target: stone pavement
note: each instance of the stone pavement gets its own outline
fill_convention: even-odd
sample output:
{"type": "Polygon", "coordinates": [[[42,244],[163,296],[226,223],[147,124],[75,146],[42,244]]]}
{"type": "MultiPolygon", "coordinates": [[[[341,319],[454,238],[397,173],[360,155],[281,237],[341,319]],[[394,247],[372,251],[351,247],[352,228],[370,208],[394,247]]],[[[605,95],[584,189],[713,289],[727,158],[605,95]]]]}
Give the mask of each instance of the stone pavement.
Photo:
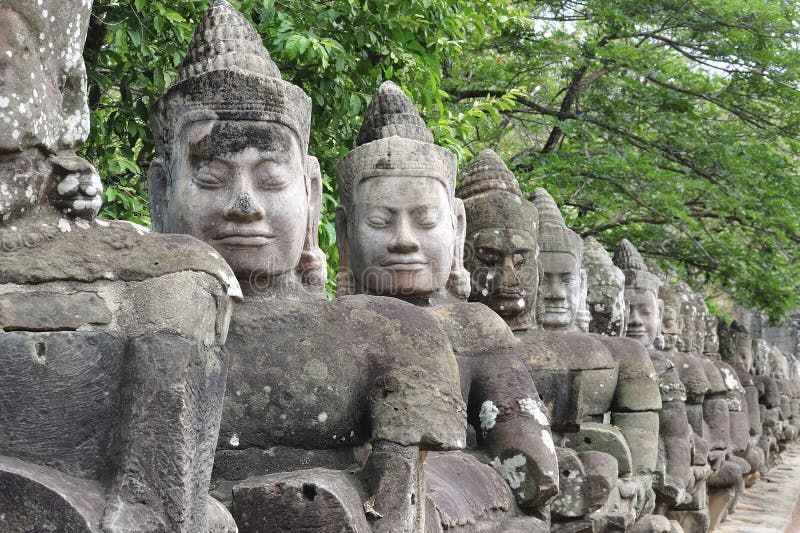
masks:
{"type": "Polygon", "coordinates": [[[745,491],[737,506],[736,512],[725,520],[716,531],[720,533],[800,533],[800,471],[800,447],[794,446],[781,454],[780,462],[775,465],[761,481],[745,491]]]}

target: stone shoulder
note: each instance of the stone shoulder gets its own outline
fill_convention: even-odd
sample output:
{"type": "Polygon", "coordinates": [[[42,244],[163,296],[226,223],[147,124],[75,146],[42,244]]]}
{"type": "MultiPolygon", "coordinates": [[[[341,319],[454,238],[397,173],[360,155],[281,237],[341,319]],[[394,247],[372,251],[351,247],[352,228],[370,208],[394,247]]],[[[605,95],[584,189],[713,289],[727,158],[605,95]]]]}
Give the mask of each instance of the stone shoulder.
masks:
{"type": "Polygon", "coordinates": [[[456,355],[464,355],[477,354],[495,351],[513,350],[518,348],[519,342],[503,319],[488,307],[481,303],[456,302],[442,305],[431,308],[431,312],[438,320],[450,339],[451,344],[456,355]]]}
{"type": "Polygon", "coordinates": [[[69,281],[89,283],[104,280],[129,282],[142,281],[178,272],[193,271],[205,273],[217,279],[229,295],[237,298],[241,296],[239,285],[232,272],[221,256],[209,246],[188,235],[152,234],[142,227],[128,222],[96,220],[91,222],[51,217],[41,217],[23,221],[16,226],[0,226],[0,283],[27,285],[69,281]]]}
{"type": "Polygon", "coordinates": [[[520,352],[524,361],[534,368],[546,370],[573,370],[577,371],[607,369],[616,368],[617,364],[607,347],[599,340],[590,334],[579,332],[552,331],[540,329],[517,332],[517,336],[521,343],[520,352]]]}

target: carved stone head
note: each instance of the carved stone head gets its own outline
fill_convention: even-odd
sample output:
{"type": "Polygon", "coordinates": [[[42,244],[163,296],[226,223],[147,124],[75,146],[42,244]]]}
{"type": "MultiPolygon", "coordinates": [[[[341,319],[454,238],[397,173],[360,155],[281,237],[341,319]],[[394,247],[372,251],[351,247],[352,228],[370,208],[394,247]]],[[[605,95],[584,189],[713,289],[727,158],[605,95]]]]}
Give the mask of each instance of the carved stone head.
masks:
{"type": "Polygon", "coordinates": [[[321,181],[317,161],[307,154],[310,128],[311,100],[300,88],[285,81],[250,23],[225,0],[215,0],[198,25],[175,84],[165,93],[153,110],[152,121],[155,132],[157,156],[149,169],[153,225],[157,231],[190,234],[210,244],[225,258],[240,280],[257,280],[268,285],[294,279],[299,283],[322,287],[325,276],[324,256],[317,246],[317,227],[321,201],[321,181]]]}
{"type": "Polygon", "coordinates": [[[622,336],[625,328],[625,302],[624,297],[625,277],[621,270],[613,264],[611,257],[600,243],[592,237],[585,237],[584,242],[582,266],[587,276],[587,305],[591,318],[589,325],[589,332],[611,336],[622,336]]]}
{"type": "Polygon", "coordinates": [[[538,321],[547,329],[560,330],[577,329],[575,322],[578,311],[582,308],[583,294],[585,290],[585,279],[581,268],[583,245],[581,238],[567,227],[555,201],[544,188],[536,188],[532,200],[539,213],[539,265],[540,277],[537,309],[539,313],[538,321]]]}
{"type": "Polygon", "coordinates": [[[427,129],[416,108],[397,85],[387,80],[380,86],[367,110],[354,149],[341,160],[336,169],[341,202],[335,214],[341,269],[337,277],[339,294],[361,293],[394,296],[412,299],[433,297],[449,291],[464,299],[469,293],[468,273],[463,268],[463,245],[466,226],[463,203],[455,197],[456,158],[453,153],[434,144],[431,132],[427,129]]]}
{"type": "Polygon", "coordinates": [[[39,205],[52,204],[65,208],[73,215],[89,219],[95,216],[101,205],[99,194],[102,190],[99,178],[90,163],[70,153],[81,145],[89,134],[89,112],[86,100],[86,75],[82,54],[92,3],[84,0],[7,0],[0,5],[0,158],[8,163],[0,166],[0,222],[26,215],[39,205]],[[56,197],[60,194],[70,197],[70,201],[61,205],[56,197]],[[66,181],[62,188],[55,190],[61,180],[66,181]]]}
{"type": "Polygon", "coordinates": [[[720,340],[718,334],[718,326],[719,322],[718,318],[709,312],[705,317],[705,331],[704,354],[713,357],[718,357],[720,350],[720,340]]]}
{"type": "Polygon", "coordinates": [[[456,192],[464,203],[467,221],[464,264],[471,277],[470,300],[484,303],[505,319],[513,330],[525,330],[533,327],[533,314],[538,288],[537,246],[538,214],[533,204],[522,197],[518,183],[503,161],[494,151],[488,149],[481,152],[472,162],[456,192]]]}
{"type": "Polygon", "coordinates": [[[681,330],[680,334],[683,346],[679,350],[684,352],[699,356],[703,354],[703,346],[705,342],[705,318],[708,313],[707,307],[702,296],[692,289],[690,285],[682,280],[678,280],[674,285],[674,289],[678,294],[680,298],[681,330]]]}
{"type": "Polygon", "coordinates": [[[640,342],[649,349],[653,349],[655,339],[660,333],[664,304],[658,297],[661,280],[649,271],[638,251],[627,239],[623,239],[620,244],[614,256],[614,264],[622,270],[625,276],[625,298],[627,302],[626,336],[634,339],[640,342]]]}
{"type": "Polygon", "coordinates": [[[747,329],[735,321],[730,324],[731,347],[733,348],[733,360],[728,362],[749,372],[753,371],[753,341],[747,329]]]}
{"type": "Polygon", "coordinates": [[[770,348],[767,342],[762,338],[753,338],[751,343],[752,365],[752,372],[756,375],[770,375],[772,365],[770,348]]]}
{"type": "Polygon", "coordinates": [[[662,283],[659,289],[659,297],[663,304],[663,310],[661,322],[661,337],[663,340],[663,345],[661,349],[665,351],[683,351],[684,345],[682,337],[683,325],[682,305],[681,295],[676,285],[661,281],[662,283]]]}

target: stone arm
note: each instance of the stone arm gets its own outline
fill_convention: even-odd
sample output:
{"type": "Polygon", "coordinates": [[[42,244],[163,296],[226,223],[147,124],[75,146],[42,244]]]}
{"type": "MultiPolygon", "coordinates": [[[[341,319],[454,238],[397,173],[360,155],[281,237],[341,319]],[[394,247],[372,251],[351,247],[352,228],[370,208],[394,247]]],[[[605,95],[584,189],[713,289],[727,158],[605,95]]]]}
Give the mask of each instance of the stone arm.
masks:
{"type": "MultiPolygon", "coordinates": [[[[426,498],[423,466],[424,452],[462,449],[466,444],[466,407],[461,397],[459,369],[447,337],[434,316],[422,309],[398,300],[386,298],[380,301],[381,318],[388,319],[387,335],[378,337],[385,343],[382,352],[390,356],[374,362],[374,376],[370,398],[371,435],[372,451],[362,472],[362,478],[368,490],[368,498],[363,507],[374,531],[384,533],[423,531],[426,498]]],[[[377,327],[372,333],[379,334],[377,327]]]]}
{"type": "Polygon", "coordinates": [[[543,509],[558,492],[558,468],[554,445],[550,431],[549,422],[535,386],[525,366],[514,351],[498,351],[494,353],[482,354],[470,363],[472,370],[468,404],[469,419],[473,424],[478,434],[478,443],[493,459],[492,464],[502,475],[512,489],[520,506],[527,511],[534,512],[543,509]]]}
{"type": "Polygon", "coordinates": [[[465,304],[461,303],[437,307],[434,312],[449,337],[458,361],[462,382],[462,394],[468,405],[468,418],[478,434],[478,444],[491,456],[492,464],[507,481],[521,507],[530,512],[542,510],[558,492],[558,466],[548,420],[534,382],[517,352],[518,341],[503,320],[486,306],[476,303],[465,304]]]}
{"type": "Polygon", "coordinates": [[[121,420],[112,438],[114,472],[104,518],[104,528],[109,531],[180,531],[235,530],[231,517],[221,506],[215,505],[207,494],[219,426],[229,358],[223,348],[230,311],[230,301],[219,281],[206,273],[180,272],[137,283],[128,283],[120,299],[123,303],[119,315],[124,327],[137,333],[128,341],[124,360],[121,420]]]}

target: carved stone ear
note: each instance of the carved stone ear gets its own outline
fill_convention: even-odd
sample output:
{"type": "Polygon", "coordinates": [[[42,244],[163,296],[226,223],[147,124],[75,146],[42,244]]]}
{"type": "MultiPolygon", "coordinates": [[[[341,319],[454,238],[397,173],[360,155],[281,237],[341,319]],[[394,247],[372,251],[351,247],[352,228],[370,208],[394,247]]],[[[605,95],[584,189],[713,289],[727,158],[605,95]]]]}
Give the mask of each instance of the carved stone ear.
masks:
{"type": "Polygon", "coordinates": [[[307,239],[307,246],[318,246],[318,233],[319,219],[321,211],[322,195],[321,170],[319,163],[316,157],[307,155],[305,159],[305,169],[308,186],[309,202],[309,208],[307,239]]]}
{"type": "Polygon", "coordinates": [[[658,299],[658,306],[659,314],[658,319],[656,322],[659,336],[662,332],[662,322],[664,311],[664,303],[662,299],[658,299]]]}
{"type": "Polygon", "coordinates": [[[355,294],[355,280],[350,265],[350,246],[348,228],[348,220],[346,208],[341,204],[337,206],[335,213],[335,226],[337,238],[337,245],[339,253],[339,269],[336,276],[337,288],[336,297],[355,294]]]}
{"type": "Polygon", "coordinates": [[[461,199],[454,198],[453,208],[455,219],[455,242],[449,278],[447,284],[447,289],[458,298],[467,299],[471,291],[470,277],[469,273],[464,267],[463,259],[466,234],[466,218],[464,205],[461,199]]]}
{"type": "Polygon", "coordinates": [[[167,213],[169,205],[168,193],[169,191],[169,178],[162,159],[157,157],[151,162],[148,173],[149,196],[150,202],[150,214],[154,231],[160,233],[174,231],[174,228],[167,228],[167,213]]]}
{"type": "Polygon", "coordinates": [[[327,279],[327,266],[325,254],[319,247],[318,240],[319,219],[321,211],[322,193],[321,172],[319,162],[315,157],[306,155],[304,172],[307,186],[309,211],[306,226],[307,227],[302,254],[297,269],[301,274],[304,285],[324,286],[327,279]]]}

